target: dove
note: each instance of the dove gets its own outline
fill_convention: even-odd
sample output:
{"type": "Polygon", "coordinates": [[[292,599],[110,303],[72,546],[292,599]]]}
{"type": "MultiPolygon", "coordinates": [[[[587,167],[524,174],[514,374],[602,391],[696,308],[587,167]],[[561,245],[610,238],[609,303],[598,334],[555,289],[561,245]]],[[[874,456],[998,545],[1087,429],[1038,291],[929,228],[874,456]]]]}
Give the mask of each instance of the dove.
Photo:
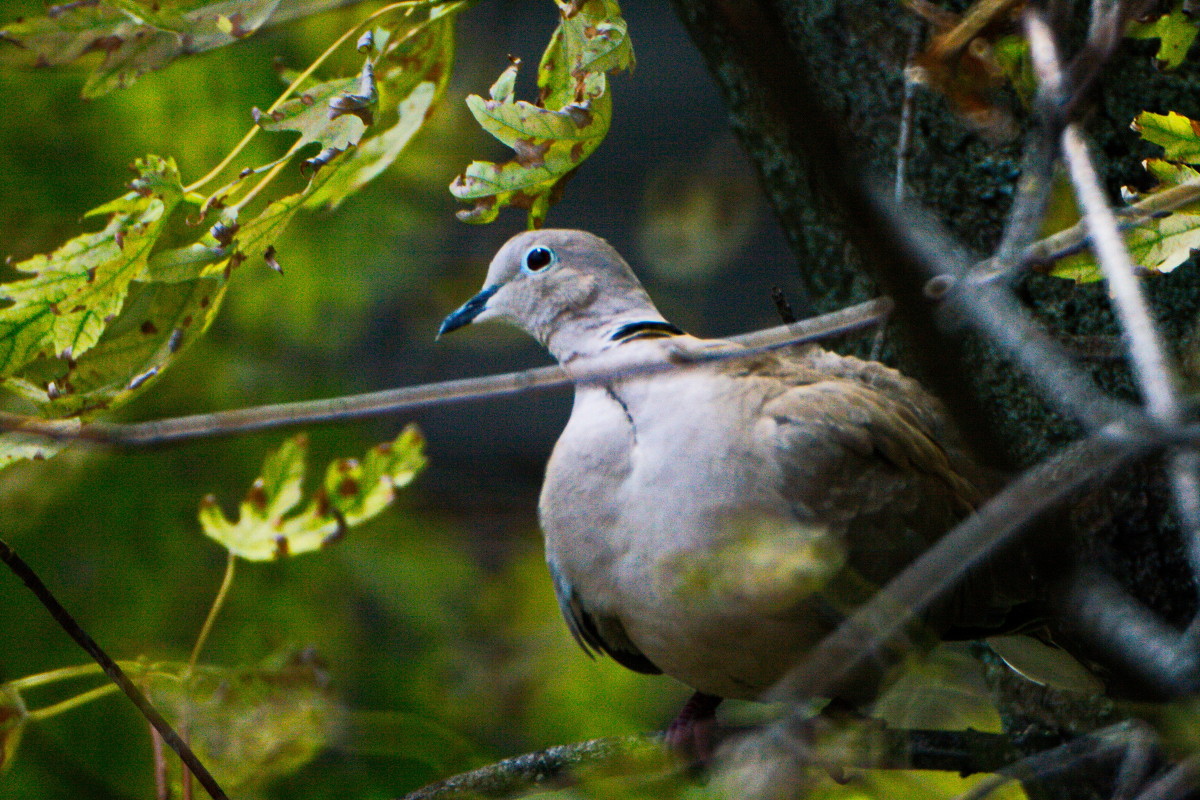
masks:
{"type": "MultiPolygon", "coordinates": [[[[631,373],[604,383],[577,383],[571,415],[548,460],[538,508],[550,573],[569,631],[588,654],[605,654],[634,671],[672,676],[696,692],[667,732],[672,745],[703,748],[722,698],[759,699],[855,608],[971,511],[988,493],[939,404],[917,382],[882,364],[807,345],[651,374],[631,373]]],[[[613,365],[696,361],[695,356],[740,348],[732,342],[691,337],[662,316],[626,261],[605,240],[583,231],[546,229],[521,233],[502,246],[489,266],[483,289],[445,319],[438,336],[474,323],[501,319],[529,333],[561,364],[606,358],[613,365]]],[[[944,638],[976,638],[980,631],[1005,628],[1024,598],[1009,597],[987,580],[983,592],[959,591],[925,615],[926,626],[944,638]]],[[[878,692],[878,675],[857,675],[836,698],[860,706],[878,692]]]]}

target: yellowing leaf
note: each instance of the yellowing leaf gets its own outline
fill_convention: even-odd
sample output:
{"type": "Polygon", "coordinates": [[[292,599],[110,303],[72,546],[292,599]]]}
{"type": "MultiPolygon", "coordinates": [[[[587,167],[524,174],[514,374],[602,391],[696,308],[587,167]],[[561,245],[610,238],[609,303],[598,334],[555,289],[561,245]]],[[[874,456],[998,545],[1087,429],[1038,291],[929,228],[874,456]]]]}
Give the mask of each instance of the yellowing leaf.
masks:
{"type": "Polygon", "coordinates": [[[235,264],[250,256],[262,258],[278,270],[275,260],[274,247],[277,240],[306,201],[339,171],[345,162],[344,154],[334,149],[326,150],[306,163],[315,172],[303,190],[284,197],[271,203],[251,220],[237,228],[233,245],[236,255],[230,258],[204,268],[205,272],[223,268],[228,264],[235,264]]]}
{"type": "Polygon", "coordinates": [[[307,764],[324,748],[334,734],[340,715],[329,687],[329,677],[314,654],[302,651],[255,668],[225,668],[204,666],[172,672],[160,665],[141,679],[150,699],[175,725],[187,730],[189,744],[225,789],[238,796],[258,796],[258,788],[307,764]]]}
{"type": "MultiPolygon", "coordinates": [[[[0,39],[19,45],[22,57],[37,65],[60,66],[74,62],[93,52],[102,52],[106,56],[89,78],[83,90],[84,97],[93,98],[130,85],[147,72],[159,69],[179,57],[227,45],[248,36],[270,20],[281,5],[281,0],[225,0],[213,3],[186,2],[173,12],[163,11],[154,3],[131,0],[107,0],[96,3],[68,3],[51,10],[46,16],[35,17],[5,25],[0,31],[0,39]]],[[[308,13],[340,4],[335,0],[315,6],[310,3],[308,13]]],[[[296,0],[284,0],[284,6],[300,5],[296,0]]]]}
{"type": "MultiPolygon", "coordinates": [[[[1190,258],[1193,250],[1200,249],[1200,216],[1186,213],[1175,213],[1159,219],[1152,219],[1132,227],[1124,232],[1125,241],[1134,264],[1149,272],[1162,273],[1169,272],[1190,258]]],[[[1055,264],[1051,274],[1081,282],[1089,282],[1102,279],[1103,275],[1090,253],[1080,253],[1061,260],[1055,264]]]]}
{"type": "Polygon", "coordinates": [[[1200,248],[1200,215],[1177,213],[1133,228],[1126,235],[1126,241],[1135,264],[1153,272],[1169,272],[1189,258],[1193,249],[1200,248]]]}
{"type": "Polygon", "coordinates": [[[409,426],[393,441],[370,449],[362,460],[341,459],[329,464],[322,486],[302,512],[286,517],[301,502],[307,442],[303,434],[292,438],[266,459],[261,476],[254,483],[241,505],[237,522],[230,523],[211,496],[201,503],[200,520],[206,534],[223,545],[233,554],[249,560],[263,561],[314,551],[344,536],[347,530],[381,513],[393,501],[395,490],[408,484],[424,466],[423,438],[414,426],[409,426]]]}
{"type": "Polygon", "coordinates": [[[633,52],[618,4],[610,0],[588,0],[581,4],[560,3],[562,18],[542,58],[538,71],[539,102],[515,101],[511,89],[516,64],[504,72],[492,89],[489,101],[475,94],[467,98],[468,107],[482,127],[515,151],[515,159],[504,164],[475,161],[451,184],[450,192],[460,199],[474,202],[474,207],[457,214],[464,222],[491,223],[506,205],[529,209],[528,227],[539,228],[569,175],[596,149],[607,133],[611,121],[612,101],[606,72],[633,67],[633,52]]]}
{"type": "Polygon", "coordinates": [[[1164,147],[1164,158],[1173,161],[1180,161],[1188,163],[1200,163],[1200,127],[1197,122],[1185,116],[1173,112],[1163,115],[1143,111],[1135,117],[1130,127],[1145,140],[1164,147]]]}
{"type": "MultiPolygon", "coordinates": [[[[373,117],[369,113],[369,107],[376,100],[373,77],[369,84],[369,92],[356,96],[355,91],[362,89],[363,77],[338,79],[318,84],[305,90],[299,97],[287,101],[271,114],[258,116],[257,122],[264,130],[273,131],[291,130],[302,133],[298,146],[314,142],[320,142],[322,147],[343,150],[359,142],[373,117]],[[363,109],[359,113],[339,112],[338,101],[343,101],[347,96],[363,102],[363,109]]],[[[363,75],[372,75],[369,61],[363,75]]]]}
{"type": "Polygon", "coordinates": [[[1174,69],[1184,61],[1198,32],[1197,24],[1183,11],[1184,0],[1177,0],[1170,13],[1162,15],[1156,19],[1149,22],[1131,22],[1126,29],[1126,35],[1132,38],[1145,39],[1160,39],[1160,45],[1155,57],[1159,65],[1165,69],[1174,69]]]}
{"type": "Polygon", "coordinates": [[[14,302],[0,311],[0,376],[10,376],[40,356],[75,359],[95,345],[107,325],[122,308],[130,282],[144,270],[152,248],[167,217],[183,196],[175,161],[151,156],[135,164],[140,173],[131,193],[91,213],[111,213],[109,222],[102,231],[76,237],[52,254],[35,256],[16,265],[17,270],[33,274],[30,278],[0,286],[0,296],[14,302]]]}

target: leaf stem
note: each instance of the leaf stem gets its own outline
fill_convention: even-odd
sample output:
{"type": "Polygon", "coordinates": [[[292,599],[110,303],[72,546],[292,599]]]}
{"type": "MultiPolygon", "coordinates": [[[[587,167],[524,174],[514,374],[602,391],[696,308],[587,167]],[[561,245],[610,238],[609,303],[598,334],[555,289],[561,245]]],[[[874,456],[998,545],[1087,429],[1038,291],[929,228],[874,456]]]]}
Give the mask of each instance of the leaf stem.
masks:
{"type": "Polygon", "coordinates": [[[213,627],[216,618],[224,604],[229,592],[235,573],[236,558],[231,551],[228,556],[226,567],[221,585],[213,601],[190,656],[186,671],[189,676],[194,669],[201,652],[213,627]]]}
{"type": "Polygon", "coordinates": [[[7,681],[4,685],[20,692],[33,688],[79,677],[97,674],[101,672],[100,665],[91,663],[60,668],[7,681]]]}
{"type": "MultiPolygon", "coordinates": [[[[334,51],[362,29],[366,25],[386,14],[400,8],[438,5],[442,2],[429,2],[429,0],[401,0],[377,10],[346,31],[328,47],[302,72],[296,77],[264,113],[268,115],[279,108],[291,95],[334,51]]],[[[220,163],[204,176],[184,189],[185,194],[197,190],[217,177],[255,137],[261,129],[256,123],[243,138],[220,163]]]]}
{"type": "Polygon", "coordinates": [[[109,682],[59,702],[28,713],[27,718],[29,722],[40,722],[76,708],[94,700],[111,694],[119,689],[116,684],[109,682]]]}

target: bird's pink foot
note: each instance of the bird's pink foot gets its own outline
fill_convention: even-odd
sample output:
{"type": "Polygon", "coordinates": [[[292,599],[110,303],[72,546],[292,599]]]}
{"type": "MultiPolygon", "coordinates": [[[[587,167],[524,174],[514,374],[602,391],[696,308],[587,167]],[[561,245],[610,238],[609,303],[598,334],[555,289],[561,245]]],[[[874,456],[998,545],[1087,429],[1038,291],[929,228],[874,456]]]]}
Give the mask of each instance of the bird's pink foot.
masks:
{"type": "Polygon", "coordinates": [[[722,701],[721,697],[695,692],[668,727],[665,736],[666,745],[674,752],[695,764],[706,765],[711,761],[715,750],[716,718],[716,709],[722,701]]]}

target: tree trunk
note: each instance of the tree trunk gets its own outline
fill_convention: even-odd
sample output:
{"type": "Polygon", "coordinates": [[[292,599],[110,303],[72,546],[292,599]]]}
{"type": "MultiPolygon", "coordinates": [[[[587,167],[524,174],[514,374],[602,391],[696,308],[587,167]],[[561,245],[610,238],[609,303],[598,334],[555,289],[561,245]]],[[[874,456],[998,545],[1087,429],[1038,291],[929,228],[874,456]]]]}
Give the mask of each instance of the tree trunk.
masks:
{"type": "MultiPolygon", "coordinates": [[[[949,335],[936,327],[921,288],[928,277],[891,257],[868,236],[846,236],[872,214],[857,179],[880,191],[891,192],[903,100],[903,69],[919,21],[894,0],[672,0],[678,15],[703,56],[728,106],[732,127],[751,158],[796,256],[803,282],[815,307],[826,311],[868,298],[880,288],[898,299],[898,360],[945,399],[978,455],[989,464],[1015,470],[1033,465],[1080,435],[1080,426],[1053,411],[1015,366],[982,337],[949,335]]],[[[1084,558],[1098,564],[1172,625],[1184,626],[1197,609],[1194,585],[1184,557],[1161,466],[1157,457],[1074,500],[1067,512],[1084,558]]],[[[1022,140],[988,141],[955,115],[943,96],[919,87],[914,97],[908,177],[908,194],[931,212],[977,259],[989,255],[999,240],[1020,169],[1022,140]]],[[[1156,71],[1150,57],[1157,43],[1124,41],[1087,108],[1087,130],[1112,197],[1121,184],[1146,185],[1140,159],[1156,153],[1128,129],[1139,110],[1200,115],[1196,76],[1156,71]]],[[[1103,283],[1079,284],[1031,272],[1020,277],[1013,288],[1018,299],[1056,338],[1074,344],[1100,342],[1119,350],[1119,334],[1103,283]]],[[[1145,281],[1163,335],[1186,370],[1198,343],[1194,322],[1200,303],[1200,282],[1191,263],[1145,281]]],[[[1109,356],[1079,362],[1105,392],[1130,401],[1137,397],[1124,359],[1109,356]]]]}

